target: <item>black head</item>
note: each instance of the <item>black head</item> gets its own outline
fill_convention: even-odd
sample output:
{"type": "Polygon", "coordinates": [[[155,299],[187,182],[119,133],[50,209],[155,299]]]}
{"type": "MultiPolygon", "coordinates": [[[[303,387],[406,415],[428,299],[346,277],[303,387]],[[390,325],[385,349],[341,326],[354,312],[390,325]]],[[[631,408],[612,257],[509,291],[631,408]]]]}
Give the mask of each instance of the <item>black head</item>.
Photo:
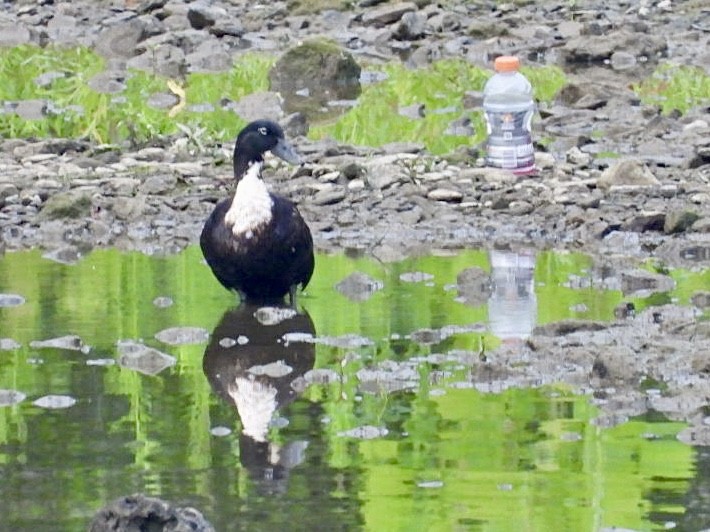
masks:
{"type": "Polygon", "coordinates": [[[275,122],[263,119],[251,122],[239,133],[235,144],[234,155],[234,171],[237,178],[242,177],[251,163],[263,161],[263,154],[270,151],[275,155],[292,164],[301,164],[301,160],[298,154],[285,139],[283,129],[275,122]]]}

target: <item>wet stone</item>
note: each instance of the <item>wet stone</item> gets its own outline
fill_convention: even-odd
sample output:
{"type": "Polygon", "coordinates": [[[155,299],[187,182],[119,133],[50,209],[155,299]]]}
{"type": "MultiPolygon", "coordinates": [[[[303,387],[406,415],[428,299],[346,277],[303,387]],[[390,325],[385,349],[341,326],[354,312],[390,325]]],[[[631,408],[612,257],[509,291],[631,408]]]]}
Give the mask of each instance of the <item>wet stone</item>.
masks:
{"type": "Polygon", "coordinates": [[[229,435],[233,432],[230,428],[222,426],[215,426],[210,429],[210,434],[216,437],[224,437],[229,435]]]}
{"type": "Polygon", "coordinates": [[[433,280],[434,276],[431,274],[423,272],[407,272],[400,274],[399,279],[404,282],[410,283],[414,283],[425,282],[433,280]]]}
{"type": "Polygon", "coordinates": [[[684,209],[680,210],[671,210],[666,214],[665,221],[663,228],[664,232],[669,234],[683,232],[690,228],[701,216],[694,211],[695,210],[684,209]]]}
{"type": "Polygon", "coordinates": [[[31,341],[29,345],[33,348],[38,349],[49,348],[53,348],[76,351],[84,351],[89,346],[85,346],[81,338],[76,335],[68,335],[40,341],[31,341]]]}
{"type": "Polygon", "coordinates": [[[135,494],[121,497],[98,511],[94,516],[88,528],[89,532],[126,531],[148,530],[182,532],[215,532],[214,528],[204,517],[201,512],[191,507],[176,507],[161,499],[140,494],[135,494]]]}
{"type": "Polygon", "coordinates": [[[62,409],[72,407],[76,403],[76,399],[70,396],[64,395],[46,395],[32,402],[32,404],[39,407],[49,409],[62,409]]]}
{"type": "Polygon", "coordinates": [[[26,398],[26,394],[16,390],[0,389],[0,407],[4,407],[11,406],[17,404],[21,402],[26,398]]]}
{"type": "MultiPolygon", "coordinates": [[[[710,292],[695,292],[691,297],[691,301],[697,308],[705,309],[710,307],[710,292]]],[[[1,346],[1,340],[0,343],[1,346]]]]}
{"type": "Polygon", "coordinates": [[[12,350],[19,349],[22,345],[18,342],[11,338],[0,338],[0,350],[12,350]]]}
{"type": "Polygon", "coordinates": [[[637,294],[640,292],[647,294],[658,292],[666,292],[670,291],[674,288],[675,284],[674,280],[668,276],[639,269],[627,271],[621,273],[621,289],[625,296],[632,294],[637,294]]]}
{"type": "Polygon", "coordinates": [[[317,337],[313,341],[316,343],[329,346],[343,348],[356,348],[374,345],[374,342],[368,338],[354,334],[346,334],[348,335],[336,336],[317,337]]]}
{"type": "Polygon", "coordinates": [[[354,272],[335,285],[335,289],[349,299],[353,301],[366,301],[376,292],[380,290],[384,287],[384,283],[373,278],[361,272],[354,272]]]}
{"type": "Polygon", "coordinates": [[[0,307],[13,307],[21,305],[25,303],[25,298],[19,295],[15,294],[0,294],[0,307]]]}
{"type": "Polygon", "coordinates": [[[172,345],[199,344],[208,342],[209,337],[209,333],[206,329],[195,327],[175,327],[165,329],[156,333],[155,338],[160,341],[167,344],[172,345]]]}
{"type": "Polygon", "coordinates": [[[303,375],[307,384],[329,384],[341,381],[339,375],[334,370],[325,368],[320,368],[316,369],[310,370],[303,375]]]}
{"type": "Polygon", "coordinates": [[[154,299],[152,303],[155,307],[160,308],[166,308],[171,307],[174,303],[173,299],[171,297],[165,296],[159,296],[154,299]]]}
{"type": "Polygon", "coordinates": [[[176,364],[176,358],[172,356],[138,342],[128,341],[123,341],[118,343],[118,349],[119,357],[118,362],[120,366],[140,372],[147,375],[156,375],[168,368],[176,364]]]}
{"type": "Polygon", "coordinates": [[[645,164],[639,161],[632,159],[626,159],[616,163],[602,173],[597,182],[597,186],[604,189],[609,189],[613,187],[621,187],[625,186],[640,187],[653,187],[660,186],[660,182],[645,164]]]}
{"type": "Polygon", "coordinates": [[[340,432],[339,431],[338,436],[343,437],[347,437],[365,440],[380,438],[385,436],[390,432],[384,427],[378,427],[367,425],[340,432]]]}
{"type": "Polygon", "coordinates": [[[48,251],[42,255],[43,258],[62,264],[69,265],[73,265],[77,263],[81,260],[82,256],[78,248],[71,246],[66,246],[48,251]]]}
{"type": "Polygon", "coordinates": [[[437,481],[422,481],[417,483],[417,487],[428,489],[436,489],[441,488],[445,485],[443,481],[435,480],[437,481]]]}
{"type": "Polygon", "coordinates": [[[99,366],[103,367],[115,365],[116,361],[114,359],[104,358],[100,358],[96,359],[89,359],[85,362],[87,366],[99,366]]]}
{"type": "Polygon", "coordinates": [[[457,276],[457,286],[459,298],[467,305],[478,306],[486,303],[490,296],[492,288],[490,275],[484,270],[478,267],[472,267],[461,271],[457,276]]]}
{"type": "Polygon", "coordinates": [[[411,2],[399,2],[392,4],[388,4],[375,9],[366,11],[362,18],[363,25],[383,26],[400,20],[405,13],[413,12],[417,11],[417,7],[415,3],[411,2]]]}

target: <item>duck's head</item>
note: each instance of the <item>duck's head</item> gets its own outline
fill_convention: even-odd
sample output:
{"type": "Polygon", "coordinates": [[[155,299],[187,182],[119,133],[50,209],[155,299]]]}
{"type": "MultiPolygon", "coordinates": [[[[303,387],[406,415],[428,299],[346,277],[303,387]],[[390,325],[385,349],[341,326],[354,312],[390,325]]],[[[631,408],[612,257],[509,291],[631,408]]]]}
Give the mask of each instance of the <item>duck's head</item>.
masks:
{"type": "Polygon", "coordinates": [[[288,162],[294,164],[302,164],[301,158],[291,145],[286,141],[283,130],[278,124],[270,120],[262,120],[251,121],[238,135],[234,150],[234,171],[237,178],[241,178],[252,163],[263,161],[263,154],[268,151],[288,162]]]}

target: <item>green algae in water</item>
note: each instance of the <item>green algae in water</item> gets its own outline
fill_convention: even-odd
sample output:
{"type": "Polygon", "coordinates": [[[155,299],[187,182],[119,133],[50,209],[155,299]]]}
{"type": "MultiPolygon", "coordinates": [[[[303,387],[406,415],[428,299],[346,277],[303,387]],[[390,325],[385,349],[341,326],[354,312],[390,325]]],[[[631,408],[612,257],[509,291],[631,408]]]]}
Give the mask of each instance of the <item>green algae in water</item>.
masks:
{"type": "MultiPolygon", "coordinates": [[[[278,529],[295,522],[311,528],[451,530],[461,526],[500,529],[590,530],[606,527],[649,529],[680,521],[693,480],[694,450],[674,440],[683,424],[637,420],[606,430],[592,423],[597,411],[587,397],[570,394],[563,386],[485,394],[464,386],[469,369],[452,363],[426,361],[427,355],[461,349],[477,351],[488,338],[477,332],[463,332],[431,346],[408,341],[407,335],[421,329],[486,321],[486,305],[461,305],[448,287],[462,269],[473,266],[492,270],[486,251],[466,251],[454,257],[427,257],[386,265],[364,259],[319,255],[313,282],[300,304],[309,312],[319,338],[360,334],[372,343],[344,348],[316,344],[315,369],[332,372],[333,381],[313,384],[277,415],[290,423],[272,427],[269,436],[284,451],[299,442],[309,443],[298,466],[273,470],[284,476],[266,482],[249,468],[250,455],[239,434],[242,428],[233,407],[213,394],[201,367],[205,344],[169,346],[155,340],[156,332],[171,326],[197,326],[211,331],[236,300],[213,279],[196,246],[177,255],[160,258],[111,250],[93,252],[74,266],[44,260],[38,252],[7,253],[0,260],[0,292],[24,295],[25,304],[0,310],[0,338],[12,337],[22,345],[0,356],[0,388],[26,392],[27,400],[0,410],[0,462],[3,466],[0,506],[3,523],[14,530],[37,530],[52,522],[53,529],[83,530],[96,509],[119,496],[140,491],[197,506],[220,531],[238,522],[247,527],[278,529]],[[122,339],[140,340],[177,358],[177,364],[154,377],[114,365],[87,363],[117,359],[116,342],[122,339]],[[418,360],[419,385],[399,392],[360,391],[358,372],[380,363],[418,360]],[[334,289],[335,284],[354,271],[364,272],[386,285],[365,302],[352,302],[334,289]],[[31,348],[29,341],[76,334],[91,348],[88,352],[31,348]],[[49,393],[70,395],[78,400],[72,408],[47,412],[31,402],[49,393]],[[362,426],[385,427],[388,433],[370,441],[342,435],[362,426]],[[409,271],[432,275],[431,279],[413,283],[400,280],[409,271]],[[175,304],[156,307],[154,299],[169,296],[175,304]],[[209,431],[222,426],[233,431],[219,438],[209,431]],[[73,509],[56,515],[55,507],[73,509]]],[[[535,279],[539,306],[553,306],[564,295],[563,309],[585,295],[562,286],[571,274],[583,274],[591,263],[574,253],[556,260],[548,251],[537,258],[535,279]]],[[[602,319],[620,296],[611,292],[598,294],[610,300],[596,310],[602,319]]]]}
{"type": "Polygon", "coordinates": [[[634,86],[634,90],[638,93],[644,103],[659,105],[664,113],[667,114],[675,110],[685,113],[690,109],[710,102],[710,78],[701,67],[682,65],[675,65],[667,63],[658,67],[651,77],[634,86]]]}

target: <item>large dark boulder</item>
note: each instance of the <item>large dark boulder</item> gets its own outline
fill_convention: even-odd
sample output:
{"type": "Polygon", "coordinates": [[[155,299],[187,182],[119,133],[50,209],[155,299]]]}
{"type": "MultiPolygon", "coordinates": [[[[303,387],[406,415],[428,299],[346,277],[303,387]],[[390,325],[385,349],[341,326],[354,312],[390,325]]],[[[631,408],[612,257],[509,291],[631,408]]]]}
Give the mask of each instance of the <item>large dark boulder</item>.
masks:
{"type": "Polygon", "coordinates": [[[323,39],[315,39],[303,43],[288,50],[282,55],[269,72],[270,90],[279,92],[284,98],[286,112],[303,112],[310,115],[319,108],[334,100],[353,100],[361,94],[360,77],[361,69],[351,54],[344,50],[335,42],[323,39]]]}
{"type": "Polygon", "coordinates": [[[174,507],[170,504],[158,498],[150,497],[140,494],[135,494],[119,498],[97,512],[89,527],[89,532],[139,532],[144,531],[167,532],[215,532],[214,528],[203,516],[198,510],[188,507],[174,507]]]}

